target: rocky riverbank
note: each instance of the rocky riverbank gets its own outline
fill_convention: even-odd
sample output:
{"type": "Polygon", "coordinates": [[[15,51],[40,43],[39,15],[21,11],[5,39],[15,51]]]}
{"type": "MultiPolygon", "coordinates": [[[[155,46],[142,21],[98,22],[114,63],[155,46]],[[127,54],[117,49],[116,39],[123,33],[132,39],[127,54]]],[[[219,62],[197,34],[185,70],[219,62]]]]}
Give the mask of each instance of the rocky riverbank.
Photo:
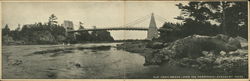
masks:
{"type": "Polygon", "coordinates": [[[179,66],[195,68],[206,72],[211,74],[226,75],[244,75],[244,77],[247,77],[248,56],[247,49],[248,48],[246,39],[239,37],[234,37],[236,38],[225,36],[227,35],[218,34],[220,35],[214,36],[207,36],[195,35],[186,37],[182,39],[180,39],[170,43],[152,42],[130,42],[119,45],[118,46],[119,49],[122,49],[131,52],[139,53],[144,56],[145,56],[145,65],[152,65],[156,64],[159,65],[167,63],[173,63],[179,65],[179,66]]]}
{"type": "Polygon", "coordinates": [[[161,63],[162,63],[162,62],[161,58],[157,58],[153,55],[155,55],[154,53],[158,52],[160,50],[158,49],[163,47],[163,43],[157,42],[155,42],[141,41],[142,42],[138,41],[136,42],[126,42],[122,44],[117,45],[117,49],[121,49],[129,52],[138,53],[143,56],[145,57],[145,61],[146,61],[144,65],[155,65],[155,64],[157,65],[161,63]]]}

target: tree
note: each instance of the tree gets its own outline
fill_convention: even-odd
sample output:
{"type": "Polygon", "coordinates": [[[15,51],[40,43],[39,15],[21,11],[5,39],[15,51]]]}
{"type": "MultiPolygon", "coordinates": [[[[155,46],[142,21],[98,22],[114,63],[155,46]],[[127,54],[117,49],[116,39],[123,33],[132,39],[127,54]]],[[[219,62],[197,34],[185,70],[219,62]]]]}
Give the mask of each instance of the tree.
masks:
{"type": "MultiPolygon", "coordinates": [[[[176,17],[175,19],[182,20],[184,21],[184,23],[181,28],[181,31],[183,35],[183,37],[195,34],[206,35],[214,35],[218,34],[217,26],[210,23],[213,18],[212,14],[213,12],[208,6],[205,2],[189,2],[188,5],[184,5],[180,3],[176,5],[180,10],[181,8],[181,15],[176,17]]],[[[213,2],[211,3],[215,3],[217,2],[213,2]]]]}
{"type": "Polygon", "coordinates": [[[20,25],[21,26],[19,23],[18,26],[15,30],[16,31],[20,31],[21,29],[20,25]]]}
{"type": "Polygon", "coordinates": [[[14,40],[20,40],[22,36],[20,34],[21,28],[19,23],[18,26],[15,30],[12,30],[10,36],[11,34],[11,38],[12,36],[14,40]]]}
{"type": "Polygon", "coordinates": [[[176,23],[176,24],[168,22],[165,22],[167,23],[163,23],[165,24],[159,29],[160,35],[159,39],[167,42],[171,42],[178,39],[183,37],[183,36],[182,32],[183,34],[182,30],[181,32],[182,24],[176,23]]]}
{"type": "Polygon", "coordinates": [[[235,16],[237,17],[234,19],[238,19],[235,21],[240,24],[237,24],[240,26],[236,29],[240,30],[238,32],[239,36],[241,36],[247,39],[248,39],[248,21],[249,23],[248,18],[248,12],[247,8],[248,10],[247,5],[248,7],[247,2],[235,2],[236,5],[234,7],[234,11],[232,11],[237,13],[237,16],[235,13],[234,17],[235,16]]]}
{"type": "Polygon", "coordinates": [[[208,2],[203,2],[203,4],[207,4],[210,9],[214,11],[214,13],[210,13],[211,19],[213,19],[218,22],[221,23],[222,31],[222,33],[227,35],[229,34],[228,29],[229,29],[227,25],[227,21],[230,20],[226,18],[229,18],[225,16],[229,14],[228,11],[230,10],[228,10],[233,4],[233,2],[223,1],[219,1],[221,2],[212,2],[214,3],[208,2]]]}
{"type": "MultiPolygon", "coordinates": [[[[207,3],[211,9],[215,11],[216,12],[211,15],[215,18],[213,19],[217,20],[220,23],[224,34],[235,37],[239,35],[243,37],[248,37],[246,36],[242,36],[244,35],[239,33],[243,31],[241,31],[243,27],[243,29],[247,29],[247,2],[234,2],[222,1],[219,3],[207,3]]],[[[243,32],[246,33],[248,32],[243,32]]]]}
{"type": "Polygon", "coordinates": [[[180,10],[181,8],[181,16],[179,16],[175,19],[180,19],[185,21],[183,22],[187,22],[187,20],[191,20],[197,22],[203,23],[207,21],[210,17],[208,14],[212,12],[207,8],[205,4],[203,4],[200,2],[189,2],[188,5],[184,5],[180,3],[176,5],[180,10]]]}
{"type": "Polygon", "coordinates": [[[2,30],[3,37],[5,35],[9,35],[10,34],[10,30],[8,24],[6,24],[4,28],[2,30]]]}
{"type": "Polygon", "coordinates": [[[47,24],[52,25],[59,23],[57,22],[57,18],[53,13],[49,18],[49,23],[47,24]]]}
{"type": "MultiPolygon", "coordinates": [[[[176,17],[176,19],[184,20],[184,26],[187,24],[189,24],[188,28],[190,29],[192,27],[198,26],[200,23],[200,26],[204,28],[206,24],[209,25],[209,22],[212,27],[214,25],[211,25],[211,21],[216,21],[214,22],[219,23],[221,28],[215,28],[218,29],[222,29],[217,33],[222,33],[231,36],[236,36],[240,35],[239,32],[239,30],[243,30],[241,28],[247,29],[245,28],[247,27],[242,27],[240,28],[239,24],[246,23],[247,23],[247,2],[233,2],[225,1],[221,1],[219,2],[191,2],[187,5],[179,4],[176,5],[182,10],[182,12],[181,16],[176,17]],[[192,23],[194,24],[191,24],[192,23]]],[[[248,33],[246,32],[244,31],[244,33],[248,33]]],[[[218,31],[214,32],[215,33],[218,31]]],[[[198,31],[200,31],[199,29],[198,31]]]]}

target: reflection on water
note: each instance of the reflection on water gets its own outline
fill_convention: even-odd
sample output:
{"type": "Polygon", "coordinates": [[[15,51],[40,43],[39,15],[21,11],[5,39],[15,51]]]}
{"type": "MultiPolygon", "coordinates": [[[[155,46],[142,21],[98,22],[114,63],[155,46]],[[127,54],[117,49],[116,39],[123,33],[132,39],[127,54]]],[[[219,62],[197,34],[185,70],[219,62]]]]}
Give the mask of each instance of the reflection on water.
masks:
{"type": "MultiPolygon", "coordinates": [[[[7,46],[3,46],[3,78],[13,78],[11,79],[18,78],[59,78],[66,79],[75,78],[73,79],[80,78],[92,78],[90,79],[97,78],[153,78],[153,75],[163,74],[166,75],[177,72],[181,68],[175,69],[177,67],[171,67],[167,66],[162,67],[154,66],[143,66],[145,61],[144,57],[138,54],[127,52],[122,50],[118,50],[114,47],[119,43],[99,43],[95,44],[77,44],[69,46],[57,45],[29,45],[7,46]],[[111,46],[110,50],[84,49],[73,49],[79,47],[89,48],[90,47],[95,47],[97,46],[111,46]],[[39,54],[33,54],[39,51],[43,51],[44,50],[58,50],[55,52],[47,52],[39,54]],[[70,52],[62,52],[57,49],[67,49],[69,48],[74,48],[70,50],[70,52]],[[163,72],[167,68],[173,68],[165,71],[169,72],[163,72]]],[[[192,72],[194,71],[189,71],[192,72]]]]}

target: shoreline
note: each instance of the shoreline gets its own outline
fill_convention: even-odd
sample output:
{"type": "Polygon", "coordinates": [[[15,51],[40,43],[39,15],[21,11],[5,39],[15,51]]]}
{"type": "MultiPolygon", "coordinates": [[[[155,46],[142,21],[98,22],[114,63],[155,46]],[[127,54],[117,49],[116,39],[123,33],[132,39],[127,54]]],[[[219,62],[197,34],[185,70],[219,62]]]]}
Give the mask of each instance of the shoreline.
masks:
{"type": "Polygon", "coordinates": [[[143,65],[158,65],[173,64],[182,67],[186,67],[196,69],[209,74],[213,74],[230,75],[234,74],[241,75],[245,77],[249,77],[245,75],[247,75],[247,68],[248,64],[247,59],[248,54],[247,50],[248,46],[246,45],[241,45],[247,42],[244,40],[237,38],[228,37],[224,35],[220,35],[214,36],[205,36],[195,35],[186,37],[182,39],[177,40],[173,42],[167,43],[162,43],[154,41],[150,42],[130,42],[121,44],[117,46],[117,48],[122,49],[126,51],[134,53],[138,53],[143,56],[145,57],[145,64],[143,65]],[[155,47],[159,47],[160,48],[155,48],[155,47]]]}
{"type": "Polygon", "coordinates": [[[151,43],[160,43],[158,42],[154,42],[150,41],[152,42],[126,42],[122,44],[118,44],[117,47],[117,49],[119,49],[133,53],[139,53],[137,54],[141,55],[145,57],[145,64],[144,64],[145,66],[150,65],[159,65],[163,63],[161,59],[159,58],[155,58],[155,54],[153,53],[157,53],[159,50],[159,48],[155,48],[153,47],[160,45],[158,44],[148,44],[151,43]],[[149,45],[154,45],[156,46],[149,47],[149,45]]]}
{"type": "MultiPolygon", "coordinates": [[[[70,43],[69,44],[81,44],[92,43],[118,43],[123,42],[121,43],[130,42],[136,42],[140,41],[138,42],[149,41],[147,40],[116,40],[112,41],[90,41],[84,42],[70,43]]],[[[12,42],[8,44],[6,44],[2,43],[2,46],[6,46],[17,45],[57,45],[64,44],[68,44],[64,42],[54,43],[40,43],[42,44],[36,43],[26,43],[26,44],[23,42],[21,43],[17,41],[16,42],[12,42]]]]}
{"type": "MultiPolygon", "coordinates": [[[[144,57],[145,59],[144,66],[149,66],[154,65],[159,66],[162,71],[158,72],[158,71],[155,73],[161,73],[172,72],[172,70],[167,69],[169,68],[174,69],[179,68],[178,72],[190,72],[184,70],[191,70],[195,71],[200,72],[200,74],[206,73],[206,75],[211,75],[216,73],[227,76],[225,75],[230,75],[231,73],[232,72],[245,77],[245,70],[247,62],[246,56],[248,55],[246,51],[247,47],[240,47],[235,50],[230,48],[226,48],[228,44],[228,42],[225,43],[221,42],[222,39],[212,36],[214,37],[208,36],[190,36],[185,38],[168,43],[164,43],[156,41],[141,41],[123,42],[119,43],[114,46],[117,50],[122,50],[133,53],[139,54],[139,55],[144,57]],[[217,53],[213,51],[208,51],[200,48],[210,46],[206,44],[205,45],[201,43],[208,43],[208,41],[212,45],[220,46],[222,50],[217,53]],[[194,50],[201,50],[201,54],[196,51],[192,51],[194,50]],[[233,64],[233,67],[229,67],[230,64],[233,64]],[[179,56],[183,56],[183,54],[187,57],[181,57],[179,56]],[[225,45],[226,47],[222,49],[225,45]],[[184,51],[182,55],[182,51],[184,51]],[[228,52],[225,51],[228,50],[228,52]],[[195,57],[192,56],[194,55],[195,57]]],[[[70,48],[56,49],[52,50],[52,49],[38,51],[33,53],[40,55],[48,53],[52,53],[54,54],[49,56],[54,57],[61,55],[59,54],[61,53],[71,53],[73,49],[74,50],[95,49],[99,49],[99,45],[94,47],[78,47],[70,48]]],[[[117,43],[115,42],[99,42],[96,44],[101,43],[117,43]]],[[[106,47],[102,48],[100,48],[100,50],[106,50],[106,47]]],[[[238,43],[230,43],[230,45],[233,45],[238,43]]],[[[85,44],[83,43],[76,43],[79,44],[85,44]]],[[[231,41],[235,39],[230,39],[231,41]]],[[[88,42],[91,43],[95,43],[93,42],[88,42]]],[[[235,47],[233,46],[228,46],[231,47],[235,47]]],[[[219,49],[217,48],[212,48],[215,49],[219,49]]]]}

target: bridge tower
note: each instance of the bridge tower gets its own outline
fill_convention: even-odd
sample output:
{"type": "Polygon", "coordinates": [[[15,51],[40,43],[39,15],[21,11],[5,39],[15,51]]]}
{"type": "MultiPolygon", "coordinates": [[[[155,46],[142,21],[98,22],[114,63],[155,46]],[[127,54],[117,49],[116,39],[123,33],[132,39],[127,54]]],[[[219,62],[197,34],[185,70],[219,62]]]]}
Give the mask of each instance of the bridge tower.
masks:
{"type": "Polygon", "coordinates": [[[150,23],[149,24],[149,28],[147,32],[147,38],[148,40],[152,40],[153,38],[157,38],[158,37],[158,33],[156,24],[153,12],[151,15],[150,23]]]}
{"type": "Polygon", "coordinates": [[[67,39],[74,40],[76,39],[75,33],[73,32],[69,33],[68,31],[71,31],[75,29],[73,28],[74,26],[73,22],[68,20],[64,20],[63,26],[66,30],[66,34],[65,34],[67,38],[67,39]]]}

